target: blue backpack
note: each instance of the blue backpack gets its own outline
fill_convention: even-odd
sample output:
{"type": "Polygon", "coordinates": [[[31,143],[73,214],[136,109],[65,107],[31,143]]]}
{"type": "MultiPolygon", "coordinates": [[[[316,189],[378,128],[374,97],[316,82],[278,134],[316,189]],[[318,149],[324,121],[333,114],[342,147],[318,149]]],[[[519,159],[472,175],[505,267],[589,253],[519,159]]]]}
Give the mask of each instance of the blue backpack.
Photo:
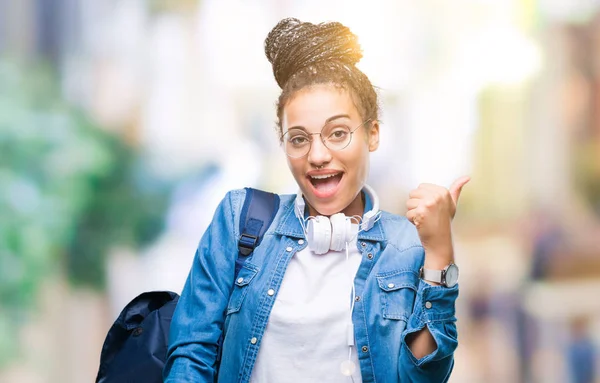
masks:
{"type": "MultiPolygon", "coordinates": [[[[99,369],[95,383],[163,383],[162,372],[165,363],[169,339],[169,330],[172,316],[179,298],[177,293],[166,291],[144,292],[126,305],[108,332],[101,353],[99,369]]],[[[263,235],[271,224],[279,208],[279,195],[251,188],[246,188],[246,198],[241,212],[239,228],[241,234],[238,243],[239,252],[236,260],[234,281],[244,263],[260,243],[263,235]]],[[[217,365],[220,361],[222,337],[218,344],[217,365]]]]}

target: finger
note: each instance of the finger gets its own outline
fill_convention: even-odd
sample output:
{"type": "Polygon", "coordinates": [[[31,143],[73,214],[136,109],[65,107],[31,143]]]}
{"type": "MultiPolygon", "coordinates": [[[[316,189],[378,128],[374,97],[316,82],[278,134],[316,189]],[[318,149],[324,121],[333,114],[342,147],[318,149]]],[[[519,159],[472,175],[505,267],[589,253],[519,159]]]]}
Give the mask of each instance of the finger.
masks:
{"type": "Polygon", "coordinates": [[[406,206],[408,210],[415,209],[417,208],[422,200],[417,198],[411,198],[407,200],[406,205],[406,206]]]}
{"type": "Polygon", "coordinates": [[[427,188],[423,187],[419,186],[421,187],[412,190],[409,194],[409,198],[414,198],[421,199],[431,195],[431,190],[427,188]]]}
{"type": "Polygon", "coordinates": [[[406,216],[408,220],[414,224],[416,222],[414,222],[416,218],[416,210],[414,209],[407,211],[406,216]]]}
{"type": "Polygon", "coordinates": [[[423,212],[419,209],[410,209],[412,210],[407,211],[406,216],[417,228],[419,228],[423,221],[424,217],[423,212]]]}
{"type": "Polygon", "coordinates": [[[420,185],[419,183],[419,188],[425,189],[428,190],[438,190],[442,187],[441,186],[436,184],[430,183],[421,183],[420,185]]]}
{"type": "Polygon", "coordinates": [[[455,204],[457,203],[459,197],[461,192],[464,185],[469,182],[471,178],[468,176],[463,176],[456,179],[452,185],[451,185],[449,189],[451,197],[455,204]]]}
{"type": "Polygon", "coordinates": [[[445,187],[435,184],[429,183],[421,183],[417,188],[413,190],[409,193],[409,197],[422,198],[426,196],[430,196],[435,194],[439,194],[448,191],[445,187]]]}

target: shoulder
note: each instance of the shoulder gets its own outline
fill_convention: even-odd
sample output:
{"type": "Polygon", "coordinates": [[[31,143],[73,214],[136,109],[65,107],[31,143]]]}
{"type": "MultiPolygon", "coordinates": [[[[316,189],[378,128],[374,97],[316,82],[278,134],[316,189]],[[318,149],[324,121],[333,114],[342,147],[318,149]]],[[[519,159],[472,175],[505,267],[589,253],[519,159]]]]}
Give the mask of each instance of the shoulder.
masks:
{"type": "Polygon", "coordinates": [[[405,256],[413,258],[419,264],[424,256],[424,251],[416,228],[406,217],[384,211],[382,211],[380,221],[385,237],[386,247],[396,253],[400,253],[405,256]]]}
{"type": "Polygon", "coordinates": [[[280,202],[280,209],[286,209],[292,207],[295,201],[296,195],[294,194],[279,194],[280,202]]]}
{"type": "MultiPolygon", "coordinates": [[[[235,227],[239,226],[240,218],[243,214],[244,205],[248,194],[247,188],[242,188],[238,189],[233,189],[228,191],[222,199],[218,209],[221,210],[221,214],[225,214],[232,220],[235,227]]],[[[277,211],[275,220],[278,220],[283,213],[289,210],[293,211],[293,205],[295,197],[295,194],[281,194],[273,193],[279,197],[279,205],[277,211]]]]}
{"type": "Polygon", "coordinates": [[[383,233],[382,251],[373,271],[380,278],[397,275],[400,273],[405,276],[410,275],[411,280],[416,284],[418,277],[418,271],[424,262],[424,250],[415,227],[406,217],[384,211],[381,211],[381,216],[376,224],[383,233]]]}
{"type": "Polygon", "coordinates": [[[245,200],[246,196],[246,189],[232,189],[227,192],[222,198],[219,204],[218,210],[222,210],[223,213],[230,214],[233,216],[239,215],[245,200]]]}
{"type": "MultiPolygon", "coordinates": [[[[233,189],[227,192],[222,201],[227,201],[233,205],[231,206],[237,206],[240,210],[246,198],[247,192],[247,188],[243,188],[239,189],[233,189]]],[[[273,193],[279,197],[280,203],[280,207],[286,207],[293,203],[296,196],[295,194],[281,194],[273,193]]],[[[254,188],[254,190],[260,190],[266,192],[272,193],[272,192],[265,190],[254,188]]]]}

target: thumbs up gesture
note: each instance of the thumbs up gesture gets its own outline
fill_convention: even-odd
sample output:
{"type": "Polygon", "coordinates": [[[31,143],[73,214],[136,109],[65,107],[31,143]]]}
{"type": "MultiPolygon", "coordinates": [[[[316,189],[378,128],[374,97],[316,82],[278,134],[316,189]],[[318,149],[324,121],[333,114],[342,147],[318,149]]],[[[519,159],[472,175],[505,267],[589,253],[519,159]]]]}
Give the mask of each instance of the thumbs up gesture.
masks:
{"type": "Polygon", "coordinates": [[[451,222],[455,215],[459,197],[463,187],[471,178],[467,176],[463,176],[455,180],[448,190],[442,186],[426,183],[421,184],[409,193],[406,216],[416,227],[426,255],[425,266],[429,268],[441,269],[453,260],[453,253],[451,229],[451,222]]]}

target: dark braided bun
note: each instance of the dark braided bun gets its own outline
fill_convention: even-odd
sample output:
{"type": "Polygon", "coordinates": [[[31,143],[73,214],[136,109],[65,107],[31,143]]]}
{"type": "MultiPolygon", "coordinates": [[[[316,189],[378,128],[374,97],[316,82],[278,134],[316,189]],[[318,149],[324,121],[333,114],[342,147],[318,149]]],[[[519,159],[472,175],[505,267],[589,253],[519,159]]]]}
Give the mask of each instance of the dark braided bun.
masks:
{"type": "Polygon", "coordinates": [[[362,52],[356,36],[345,26],[337,22],[314,24],[307,22],[302,22],[294,18],[286,18],[279,22],[268,35],[265,41],[265,53],[273,68],[273,73],[278,84],[282,89],[291,77],[302,69],[318,63],[329,62],[347,67],[353,67],[362,57],[362,52]]]}
{"type": "Polygon", "coordinates": [[[330,85],[348,91],[363,120],[371,119],[377,121],[379,113],[378,97],[368,77],[355,66],[363,56],[356,36],[347,27],[337,22],[314,24],[297,20],[293,18],[288,18],[279,22],[268,35],[265,41],[265,53],[273,68],[274,77],[282,90],[277,103],[277,125],[280,141],[283,137],[282,120],[286,104],[298,91],[320,84],[330,85]]]}

